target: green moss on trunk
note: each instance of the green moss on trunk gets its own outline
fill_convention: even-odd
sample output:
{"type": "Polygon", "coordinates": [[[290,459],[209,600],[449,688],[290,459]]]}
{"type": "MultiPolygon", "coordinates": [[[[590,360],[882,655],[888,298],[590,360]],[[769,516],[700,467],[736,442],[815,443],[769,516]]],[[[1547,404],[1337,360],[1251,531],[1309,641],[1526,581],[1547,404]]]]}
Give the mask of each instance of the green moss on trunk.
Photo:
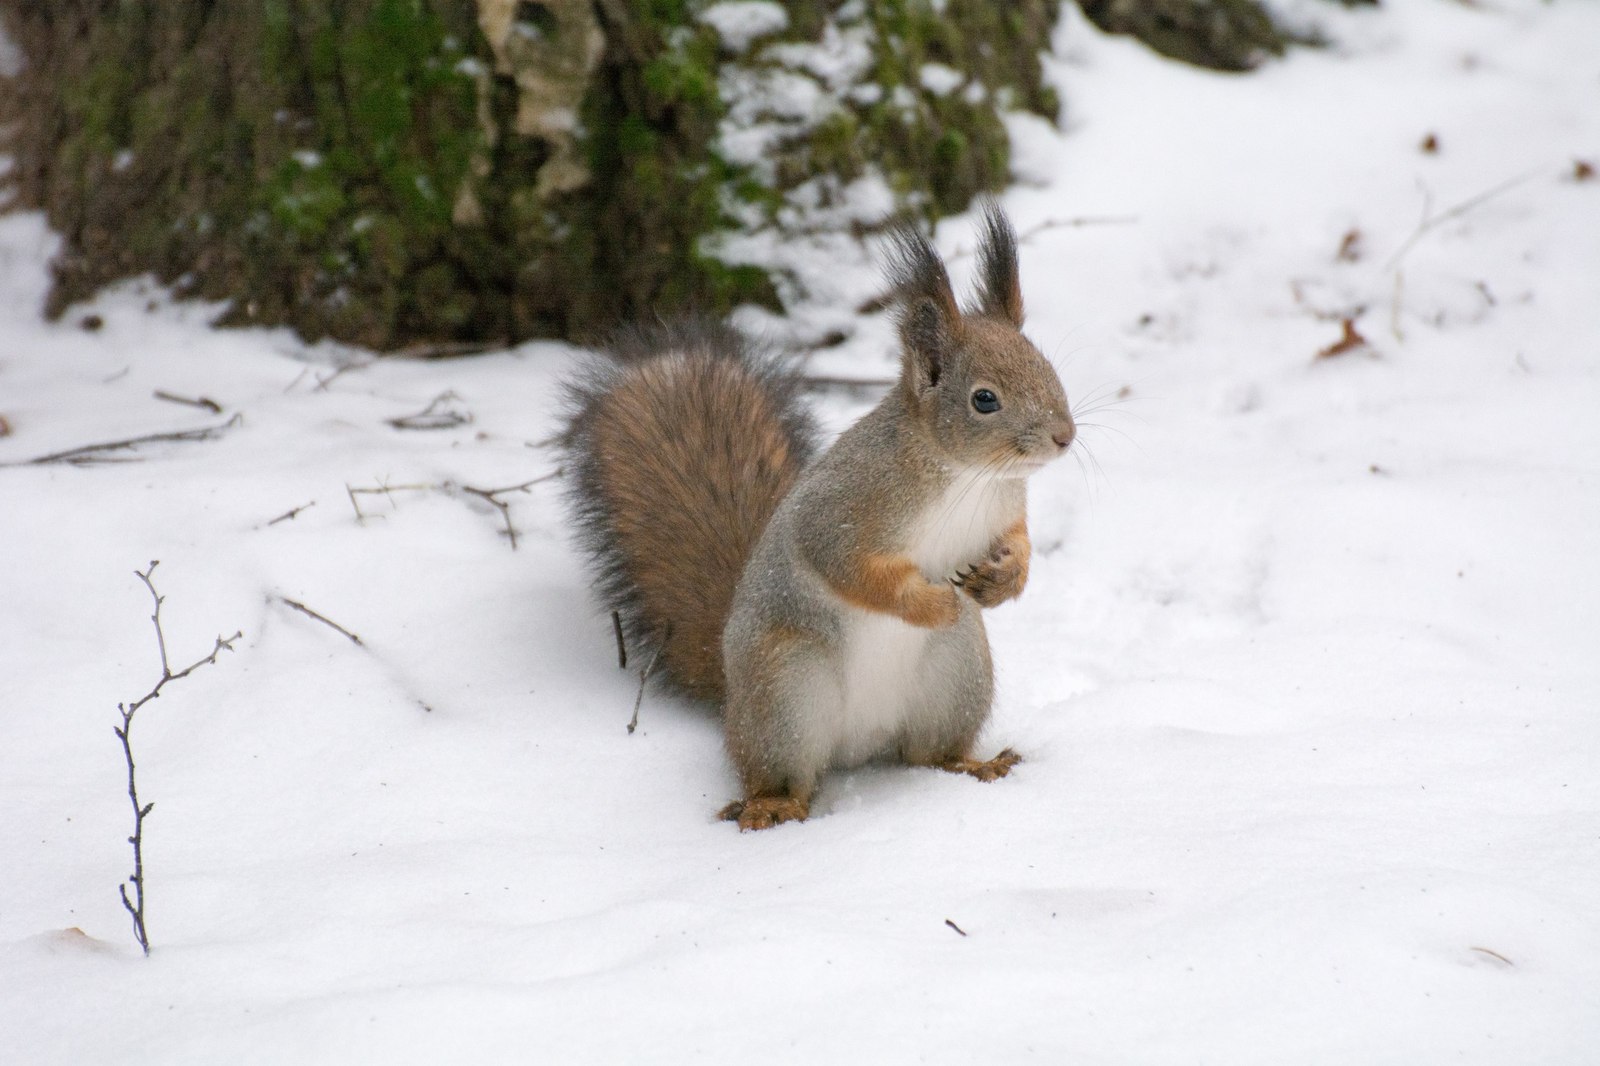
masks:
{"type": "Polygon", "coordinates": [[[383,349],[423,341],[578,336],[633,318],[694,308],[716,314],[745,301],[777,306],[775,283],[761,268],[725,264],[706,252],[706,238],[750,224],[744,207],[775,219],[795,189],[821,178],[845,184],[873,167],[904,202],[936,214],[963,209],[974,193],[1004,184],[1010,151],[998,110],[1015,105],[1053,116],[1056,104],[1038,69],[1058,0],[996,4],[967,0],[789,0],[786,30],[734,56],[702,17],[706,0],[613,0],[507,3],[465,0],[215,0],[201,5],[142,0],[0,0],[0,16],[31,62],[3,91],[18,205],[43,208],[64,238],[49,309],[56,313],[113,280],[150,271],[183,293],[231,301],[227,322],[289,323],[308,337],[330,336],[383,349]],[[839,99],[825,121],[787,131],[759,164],[726,153],[723,79],[731,64],[782,67],[781,47],[813,44],[843,26],[872,40],[864,81],[877,91],[839,99]],[[544,75],[514,61],[549,46],[549,113],[529,115],[544,75]],[[924,85],[930,64],[961,72],[958,90],[924,85]],[[493,6],[511,33],[492,42],[486,35],[493,6]]]}

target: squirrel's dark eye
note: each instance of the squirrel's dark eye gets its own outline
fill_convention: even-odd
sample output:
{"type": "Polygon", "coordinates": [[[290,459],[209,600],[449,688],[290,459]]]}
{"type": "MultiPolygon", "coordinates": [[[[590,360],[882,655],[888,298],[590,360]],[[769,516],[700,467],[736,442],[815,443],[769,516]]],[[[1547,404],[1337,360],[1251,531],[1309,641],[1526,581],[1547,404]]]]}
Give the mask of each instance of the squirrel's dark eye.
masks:
{"type": "Polygon", "coordinates": [[[989,389],[978,389],[972,395],[971,400],[973,408],[980,413],[989,414],[1000,410],[1001,404],[997,395],[989,389]]]}

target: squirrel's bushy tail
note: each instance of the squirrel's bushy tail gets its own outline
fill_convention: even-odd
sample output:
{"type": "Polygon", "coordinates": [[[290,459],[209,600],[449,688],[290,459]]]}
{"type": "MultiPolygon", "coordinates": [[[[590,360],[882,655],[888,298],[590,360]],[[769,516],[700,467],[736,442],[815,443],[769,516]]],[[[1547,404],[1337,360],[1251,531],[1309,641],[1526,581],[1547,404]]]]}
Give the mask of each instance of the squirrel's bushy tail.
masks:
{"type": "Polygon", "coordinates": [[[798,397],[799,378],[784,360],[755,349],[732,329],[706,321],[621,332],[569,391],[573,414],[566,434],[568,499],[605,608],[619,612],[632,655],[660,652],[657,668],[687,694],[720,703],[724,689],[721,637],[735,588],[765,524],[816,448],[816,429],[798,397]]]}

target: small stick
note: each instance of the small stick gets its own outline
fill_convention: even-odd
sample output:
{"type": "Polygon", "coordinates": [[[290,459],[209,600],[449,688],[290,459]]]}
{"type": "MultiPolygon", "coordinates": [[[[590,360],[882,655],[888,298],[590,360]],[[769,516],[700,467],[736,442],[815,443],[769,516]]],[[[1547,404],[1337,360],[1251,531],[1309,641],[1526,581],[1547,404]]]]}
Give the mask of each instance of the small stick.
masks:
{"type": "Polygon", "coordinates": [[[1508,966],[1513,966],[1514,964],[1511,960],[1498,952],[1481,946],[1473,946],[1469,949],[1481,953],[1498,960],[1508,966]]]}
{"type": "Polygon", "coordinates": [[[1531,180],[1539,174],[1538,169],[1504,181],[1457,204],[1436,216],[1431,216],[1431,196],[1425,209],[1423,220],[1411,235],[1383,266],[1385,270],[1396,267],[1414,245],[1436,227],[1461,216],[1489,201],[1531,180]]]}
{"type": "Polygon", "coordinates": [[[360,637],[300,602],[281,595],[276,597],[286,605],[330,627],[347,638],[358,646],[365,647],[364,643],[360,637]]]}
{"type": "Polygon", "coordinates": [[[324,392],[338,378],[349,371],[364,369],[369,366],[371,361],[353,361],[337,368],[330,375],[316,378],[316,384],[313,391],[318,392],[324,392]]]}
{"type": "Polygon", "coordinates": [[[471,414],[440,407],[460,398],[454,391],[447,391],[437,396],[422,410],[413,414],[387,420],[387,424],[400,430],[431,430],[452,428],[471,423],[473,419],[471,414]]]}
{"type": "Polygon", "coordinates": [[[474,342],[453,342],[421,343],[387,353],[386,358],[434,361],[478,354],[489,351],[506,348],[510,341],[503,339],[474,342]]]}
{"type": "Polygon", "coordinates": [[[559,469],[551,473],[517,485],[493,489],[482,489],[465,485],[460,485],[462,491],[482,498],[500,511],[505,525],[505,532],[509,539],[513,551],[517,550],[517,535],[511,520],[509,504],[498,498],[499,494],[514,492],[529,492],[532,486],[562,475],[559,469]]]}
{"type": "Polygon", "coordinates": [[[396,491],[431,491],[437,489],[437,485],[427,483],[396,485],[381,483],[377,488],[351,487],[347,482],[346,490],[359,523],[372,516],[361,511],[356,498],[359,495],[382,495],[388,498],[393,509],[395,505],[391,494],[396,491]]]}
{"type": "Polygon", "coordinates": [[[203,666],[214,664],[222,650],[233,650],[233,644],[242,638],[242,630],[227,638],[217,637],[211,653],[176,673],[171,669],[159,613],[164,599],[153,586],[152,576],[159,561],[152,561],[147,571],[134,571],[152,595],[154,607],[151,619],[155,629],[161,666],[161,677],[147,694],[132,702],[117,704],[123,724],[113,727],[123,749],[127,771],[127,790],[134,814],[134,829],[128,840],[133,849],[134,871],[118,888],[122,903],[132,920],[134,935],[146,957],[150,952],[145,913],[146,897],[142,850],[142,824],[153,810],[153,802],[141,803],[137,790],[135,762],[131,745],[131,726],[136,712],[147,703],[160,696],[162,690],[169,682],[181,679],[203,666]],[[135,895],[131,900],[127,888],[131,883],[135,895]]]}
{"type": "Polygon", "coordinates": [[[612,623],[617,646],[619,665],[619,669],[625,669],[627,665],[627,657],[622,626],[619,612],[614,610],[611,614],[612,623]]]}
{"type": "Polygon", "coordinates": [[[1404,283],[1404,272],[1397,269],[1394,274],[1393,294],[1391,301],[1390,326],[1391,332],[1396,340],[1403,343],[1405,339],[1401,324],[1401,317],[1403,309],[1404,283]]]}
{"type": "Polygon", "coordinates": [[[946,919],[944,924],[965,938],[968,934],[950,919],[946,919]]]}
{"type": "Polygon", "coordinates": [[[235,414],[231,419],[218,425],[191,430],[151,434],[120,440],[86,445],[25,460],[0,464],[2,466],[42,465],[59,462],[80,465],[96,462],[118,461],[104,458],[95,453],[132,449],[144,443],[198,441],[212,439],[242,422],[242,414],[235,414]]]}
{"type": "Polygon", "coordinates": [[[189,398],[177,395],[158,389],[153,392],[154,398],[184,405],[196,407],[206,410],[214,414],[222,414],[223,407],[215,401],[207,397],[189,398]]]}
{"type": "Polygon", "coordinates": [[[628,734],[632,735],[637,727],[640,710],[645,692],[645,687],[650,677],[653,673],[662,650],[671,637],[673,625],[669,622],[666,627],[662,641],[657,647],[649,663],[641,673],[639,690],[637,695],[632,718],[627,727],[628,734]]]}
{"type": "MultiPolygon", "coordinates": [[[[1061,228],[1077,228],[1094,225],[1127,225],[1136,224],[1140,219],[1136,216],[1082,216],[1078,217],[1048,219],[1021,232],[1016,239],[1018,244],[1028,243],[1033,237],[1050,230],[1061,228]]],[[[962,259],[972,254],[972,250],[960,246],[946,261],[962,259]]]]}
{"type": "Polygon", "coordinates": [[[885,378],[855,378],[821,375],[806,375],[802,382],[809,388],[821,389],[833,387],[850,388],[872,388],[892,386],[897,383],[897,379],[885,378]]]}
{"type": "Polygon", "coordinates": [[[293,519],[300,513],[308,509],[316,504],[314,500],[294,508],[265,523],[269,526],[274,525],[280,522],[293,519]]]}

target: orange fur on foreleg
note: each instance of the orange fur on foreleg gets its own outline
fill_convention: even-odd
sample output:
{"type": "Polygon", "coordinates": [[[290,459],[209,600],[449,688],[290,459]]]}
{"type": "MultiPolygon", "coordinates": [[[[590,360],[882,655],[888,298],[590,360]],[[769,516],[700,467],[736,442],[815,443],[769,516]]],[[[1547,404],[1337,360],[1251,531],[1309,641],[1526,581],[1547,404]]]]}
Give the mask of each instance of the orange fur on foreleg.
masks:
{"type": "Polygon", "coordinates": [[[854,606],[898,617],[912,625],[927,628],[946,628],[955,624],[960,614],[960,599],[952,586],[930,583],[911,560],[904,556],[876,554],[862,557],[857,568],[848,580],[830,579],[830,585],[841,598],[854,606]]]}

